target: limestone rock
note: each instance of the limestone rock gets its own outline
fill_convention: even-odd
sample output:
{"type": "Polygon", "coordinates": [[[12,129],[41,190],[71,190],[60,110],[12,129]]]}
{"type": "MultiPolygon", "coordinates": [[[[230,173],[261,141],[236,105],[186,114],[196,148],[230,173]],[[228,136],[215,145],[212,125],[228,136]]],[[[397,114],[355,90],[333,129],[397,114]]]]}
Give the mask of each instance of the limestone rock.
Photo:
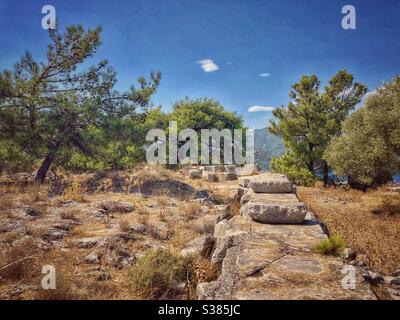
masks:
{"type": "Polygon", "coordinates": [[[77,240],[76,243],[79,249],[84,249],[92,248],[98,245],[99,243],[100,242],[104,240],[104,238],[100,237],[85,237],[87,238],[82,238],[77,240]]]}
{"type": "Polygon", "coordinates": [[[206,181],[210,182],[214,182],[218,181],[218,175],[216,173],[212,172],[205,171],[204,173],[203,171],[203,177],[206,181]]]}
{"type": "Polygon", "coordinates": [[[319,241],[326,238],[320,224],[314,220],[308,220],[302,225],[273,225],[254,222],[251,218],[246,216],[235,216],[228,221],[224,220],[216,225],[214,235],[218,238],[212,261],[217,262],[221,265],[221,270],[218,280],[207,283],[200,283],[196,291],[200,300],[252,300],[256,299],[265,300],[284,300],[315,299],[324,300],[331,299],[335,300],[362,299],[377,299],[366,282],[360,282],[354,290],[343,289],[341,285],[343,261],[339,258],[335,257],[320,255],[314,252],[314,248],[319,241]]]}
{"type": "Polygon", "coordinates": [[[306,207],[304,203],[300,203],[297,198],[289,197],[287,198],[282,195],[270,194],[263,194],[264,201],[251,201],[242,206],[240,210],[241,215],[246,214],[251,217],[254,221],[271,224],[302,224],[307,213],[306,207]]]}
{"type": "Polygon", "coordinates": [[[270,173],[267,173],[256,176],[250,180],[249,186],[254,192],[259,193],[289,193],[293,192],[292,184],[286,176],[279,174],[270,173]]]}
{"type": "Polygon", "coordinates": [[[128,202],[116,201],[104,201],[100,204],[100,208],[104,210],[108,213],[128,213],[132,211],[133,211],[134,207],[132,203],[128,202]]]}
{"type": "Polygon", "coordinates": [[[230,214],[229,207],[230,206],[224,205],[218,205],[214,207],[214,211],[216,214],[218,218],[217,217],[218,222],[220,221],[228,218],[230,214]]]}
{"type": "Polygon", "coordinates": [[[356,250],[349,248],[345,248],[344,253],[344,257],[346,260],[351,261],[355,260],[357,256],[357,254],[356,250]]]}
{"type": "Polygon", "coordinates": [[[225,172],[225,166],[223,165],[213,165],[211,166],[205,166],[204,169],[206,172],[216,173],[221,172],[225,172]]]}
{"type": "Polygon", "coordinates": [[[191,170],[189,170],[189,178],[194,179],[200,179],[202,176],[202,172],[201,170],[193,169],[191,170]]]}
{"type": "Polygon", "coordinates": [[[204,189],[203,189],[196,191],[194,194],[194,198],[197,199],[206,199],[210,197],[210,195],[208,191],[204,189]]]}
{"type": "Polygon", "coordinates": [[[236,173],[232,172],[223,172],[218,174],[219,180],[224,181],[230,181],[237,180],[237,176],[236,173]]]}
{"type": "Polygon", "coordinates": [[[97,252],[93,252],[91,253],[85,257],[85,262],[91,264],[95,264],[100,263],[100,256],[97,252]]]}
{"type": "Polygon", "coordinates": [[[243,166],[239,166],[236,168],[236,172],[238,176],[250,176],[258,172],[255,165],[245,165],[243,166]]]}
{"type": "Polygon", "coordinates": [[[226,255],[227,250],[231,247],[232,247],[233,241],[233,237],[225,236],[227,237],[221,237],[217,238],[215,249],[211,258],[211,263],[215,265],[220,265],[224,259],[226,255]]]}
{"type": "Polygon", "coordinates": [[[234,173],[236,176],[236,166],[234,165],[225,165],[225,168],[224,166],[226,173],[234,173]]]}
{"type": "Polygon", "coordinates": [[[240,177],[238,178],[239,182],[239,184],[241,187],[248,188],[251,180],[251,177],[247,176],[243,176],[245,177],[240,177]]]}
{"type": "Polygon", "coordinates": [[[192,240],[187,244],[186,248],[185,248],[180,252],[181,256],[199,255],[206,257],[209,255],[212,250],[214,244],[214,240],[212,236],[208,235],[200,237],[199,237],[192,240]]]}

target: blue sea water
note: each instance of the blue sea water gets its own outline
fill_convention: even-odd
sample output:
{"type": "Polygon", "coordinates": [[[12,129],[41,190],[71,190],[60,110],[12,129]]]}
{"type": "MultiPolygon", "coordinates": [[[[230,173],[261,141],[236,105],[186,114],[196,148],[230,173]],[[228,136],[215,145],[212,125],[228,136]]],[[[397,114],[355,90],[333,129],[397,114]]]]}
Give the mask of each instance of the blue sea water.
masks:
{"type": "MultiPolygon", "coordinates": [[[[347,178],[345,177],[336,176],[333,172],[334,171],[330,171],[328,175],[336,181],[345,182],[347,181],[347,178]]],[[[400,183],[400,173],[393,176],[393,182],[396,183],[400,183]]],[[[322,173],[318,173],[316,174],[322,178],[322,173]]]]}

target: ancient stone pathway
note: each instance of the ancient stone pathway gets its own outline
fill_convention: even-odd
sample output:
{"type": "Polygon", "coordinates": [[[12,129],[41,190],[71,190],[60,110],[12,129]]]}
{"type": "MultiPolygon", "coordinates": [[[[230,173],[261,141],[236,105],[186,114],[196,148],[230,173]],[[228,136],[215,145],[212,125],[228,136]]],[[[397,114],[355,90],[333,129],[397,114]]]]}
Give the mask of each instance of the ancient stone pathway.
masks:
{"type": "Polygon", "coordinates": [[[198,284],[197,291],[199,299],[366,299],[376,299],[368,284],[364,282],[361,276],[356,276],[356,289],[343,289],[341,280],[347,275],[341,272],[344,266],[341,258],[321,255],[315,252],[315,245],[326,236],[320,224],[306,208],[304,204],[299,202],[292,185],[286,177],[276,174],[267,173],[257,176],[240,178],[240,184],[247,189],[241,200],[241,213],[229,220],[223,220],[216,225],[214,233],[216,244],[212,257],[212,262],[221,265],[221,273],[216,281],[198,284]]]}

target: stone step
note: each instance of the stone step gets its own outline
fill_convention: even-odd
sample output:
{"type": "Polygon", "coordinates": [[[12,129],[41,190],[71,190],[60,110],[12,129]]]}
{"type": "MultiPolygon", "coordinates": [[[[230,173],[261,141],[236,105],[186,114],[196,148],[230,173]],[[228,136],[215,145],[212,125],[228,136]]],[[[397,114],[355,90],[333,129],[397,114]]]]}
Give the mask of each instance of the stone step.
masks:
{"type": "Polygon", "coordinates": [[[294,205],[279,204],[273,203],[269,204],[253,202],[250,202],[242,206],[240,210],[241,214],[246,214],[252,218],[255,221],[267,224],[303,224],[306,213],[306,209],[305,204],[301,203],[294,205]]]}
{"type": "Polygon", "coordinates": [[[249,189],[244,189],[247,190],[243,195],[240,201],[240,204],[243,205],[249,202],[259,202],[267,204],[274,204],[272,203],[279,204],[295,204],[299,203],[297,196],[293,193],[255,193],[253,190],[249,189]]]}
{"type": "Polygon", "coordinates": [[[255,176],[250,179],[249,186],[254,192],[259,193],[293,193],[294,189],[293,185],[288,178],[284,175],[273,173],[266,173],[255,176]]]}
{"type": "Polygon", "coordinates": [[[296,195],[292,193],[257,193],[250,189],[242,196],[240,201],[241,207],[241,213],[249,215],[253,220],[264,223],[277,224],[298,224],[303,223],[307,211],[304,203],[300,203],[296,195]]]}
{"type": "Polygon", "coordinates": [[[223,299],[234,300],[286,300],[313,299],[331,300],[377,299],[356,269],[357,282],[354,290],[342,288],[342,280],[344,276],[342,272],[343,264],[341,258],[317,254],[314,249],[318,242],[326,237],[319,223],[308,214],[305,224],[299,225],[271,225],[254,222],[249,216],[236,216],[229,220],[224,220],[216,225],[214,233],[216,240],[216,247],[212,256],[212,261],[221,265],[221,272],[219,278],[215,281],[207,283],[200,283],[197,287],[198,300],[219,300],[223,299]]]}

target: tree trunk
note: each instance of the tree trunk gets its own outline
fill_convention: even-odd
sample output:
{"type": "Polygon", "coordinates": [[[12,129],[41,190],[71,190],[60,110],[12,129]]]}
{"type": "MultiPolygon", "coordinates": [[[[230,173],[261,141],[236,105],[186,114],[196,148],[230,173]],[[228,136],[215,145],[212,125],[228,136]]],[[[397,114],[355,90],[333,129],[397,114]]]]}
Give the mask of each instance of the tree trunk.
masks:
{"type": "Polygon", "coordinates": [[[327,162],[323,160],[322,163],[323,179],[324,186],[325,188],[328,187],[329,183],[329,168],[327,162]]]}
{"type": "Polygon", "coordinates": [[[311,173],[314,173],[314,161],[312,160],[311,159],[307,165],[308,168],[311,173]]]}
{"type": "Polygon", "coordinates": [[[56,143],[52,143],[48,153],[44,159],[36,175],[36,179],[40,184],[44,184],[46,176],[50,167],[54,160],[56,155],[56,153],[59,147],[59,142],[54,142],[56,143]]]}

